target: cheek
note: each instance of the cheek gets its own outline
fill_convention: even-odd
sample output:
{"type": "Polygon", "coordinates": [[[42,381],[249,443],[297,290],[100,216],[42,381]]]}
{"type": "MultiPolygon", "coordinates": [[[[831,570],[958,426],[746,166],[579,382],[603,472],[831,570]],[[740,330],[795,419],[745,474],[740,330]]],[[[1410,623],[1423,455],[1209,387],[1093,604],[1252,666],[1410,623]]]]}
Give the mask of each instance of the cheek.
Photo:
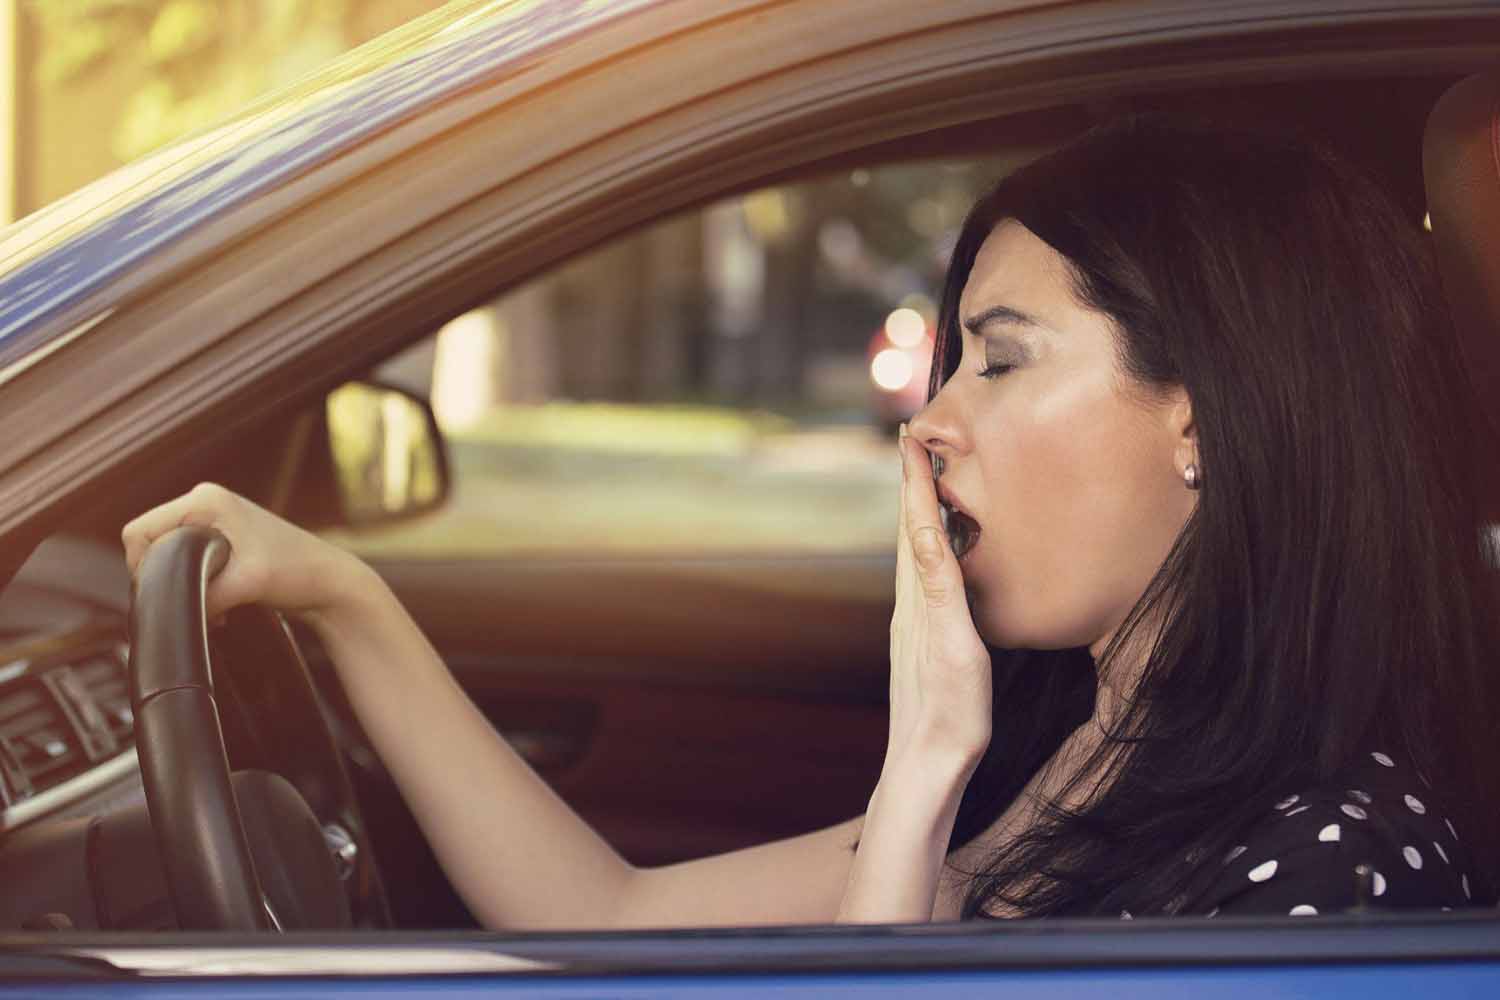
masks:
{"type": "Polygon", "coordinates": [[[1108,378],[1078,377],[1029,396],[1017,392],[1008,400],[1008,422],[990,425],[1009,428],[986,449],[982,465],[992,533],[984,588],[974,608],[986,638],[999,644],[1053,648],[1091,644],[1124,617],[1160,563],[1175,534],[1162,510],[1163,463],[1170,470],[1170,451],[1164,453],[1155,424],[1145,412],[1119,398],[1108,378]]]}

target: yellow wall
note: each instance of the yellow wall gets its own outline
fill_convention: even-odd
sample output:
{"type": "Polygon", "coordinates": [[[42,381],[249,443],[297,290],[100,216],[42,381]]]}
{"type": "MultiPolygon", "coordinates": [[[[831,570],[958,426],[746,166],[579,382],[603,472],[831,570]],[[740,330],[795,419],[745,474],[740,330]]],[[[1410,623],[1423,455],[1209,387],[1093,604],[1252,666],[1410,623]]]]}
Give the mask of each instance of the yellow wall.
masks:
{"type": "Polygon", "coordinates": [[[19,217],[16,201],[17,186],[16,165],[16,102],[17,92],[16,39],[17,21],[16,0],[0,0],[0,226],[19,217]]]}
{"type": "Polygon", "coordinates": [[[261,93],[287,83],[344,51],[443,4],[438,0],[142,0],[92,5],[101,13],[75,17],[49,0],[0,0],[0,8],[15,21],[10,51],[17,85],[5,87],[4,147],[0,147],[5,192],[14,192],[15,207],[6,220],[43,206],[167,140],[219,120],[261,93]]]}

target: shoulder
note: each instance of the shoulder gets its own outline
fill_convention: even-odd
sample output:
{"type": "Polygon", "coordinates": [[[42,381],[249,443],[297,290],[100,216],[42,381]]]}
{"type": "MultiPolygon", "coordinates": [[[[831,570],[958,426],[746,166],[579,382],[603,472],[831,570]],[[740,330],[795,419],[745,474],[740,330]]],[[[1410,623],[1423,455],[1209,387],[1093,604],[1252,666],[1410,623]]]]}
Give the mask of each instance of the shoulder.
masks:
{"type": "Polygon", "coordinates": [[[1440,794],[1418,773],[1390,754],[1370,749],[1328,781],[1267,804],[1266,813],[1223,858],[1207,863],[1220,869],[1181,911],[1186,914],[1254,914],[1309,915],[1341,913],[1361,903],[1378,908],[1451,908],[1469,905],[1472,896],[1468,854],[1440,794]],[[1371,869],[1362,901],[1356,868],[1363,864],[1371,869]]]}

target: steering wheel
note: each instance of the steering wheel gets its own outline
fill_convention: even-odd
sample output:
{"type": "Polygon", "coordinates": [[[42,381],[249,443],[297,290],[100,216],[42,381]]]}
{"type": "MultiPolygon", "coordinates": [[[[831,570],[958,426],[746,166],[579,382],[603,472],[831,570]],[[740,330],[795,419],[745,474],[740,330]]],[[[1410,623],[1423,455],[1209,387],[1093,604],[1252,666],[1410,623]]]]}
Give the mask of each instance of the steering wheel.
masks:
{"type": "Polygon", "coordinates": [[[218,531],[182,526],[154,541],[138,568],[131,602],[129,672],[136,741],[148,810],[168,890],[182,930],[279,930],[390,925],[389,907],[350,782],[296,642],[280,615],[262,607],[237,608],[211,637],[205,609],[206,586],[229,559],[230,545],[218,531]],[[258,767],[230,774],[231,756],[239,763],[258,767]],[[226,750],[226,731],[238,753],[226,750]]]}

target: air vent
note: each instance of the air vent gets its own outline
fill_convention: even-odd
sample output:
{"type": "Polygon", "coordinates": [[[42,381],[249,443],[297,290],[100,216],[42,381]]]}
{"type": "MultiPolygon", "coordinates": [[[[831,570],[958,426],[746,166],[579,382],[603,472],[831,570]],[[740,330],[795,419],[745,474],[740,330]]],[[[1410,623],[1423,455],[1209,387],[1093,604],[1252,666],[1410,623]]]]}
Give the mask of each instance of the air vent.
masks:
{"type": "Polygon", "coordinates": [[[25,797],[28,783],[31,791],[37,792],[57,784],[87,768],[91,763],[66,715],[46,685],[28,676],[0,689],[0,737],[25,779],[18,788],[13,785],[12,797],[25,797]]]}
{"type": "Polygon", "coordinates": [[[133,742],[133,723],[122,647],[100,643],[86,648],[70,662],[40,668],[22,659],[0,684],[0,763],[6,804],[16,803],[56,785],[115,755],[133,742]]]}
{"type": "Polygon", "coordinates": [[[74,733],[79,737],[84,754],[93,762],[113,756],[118,751],[118,745],[104,714],[96,703],[82,676],[73,666],[65,665],[46,670],[42,676],[43,683],[52,693],[56,701],[62,708],[74,733]]]}
{"type": "Polygon", "coordinates": [[[106,723],[110,733],[122,748],[133,742],[133,713],[124,663],[125,653],[123,646],[118,652],[106,652],[79,662],[72,670],[79,676],[106,723]]]}

